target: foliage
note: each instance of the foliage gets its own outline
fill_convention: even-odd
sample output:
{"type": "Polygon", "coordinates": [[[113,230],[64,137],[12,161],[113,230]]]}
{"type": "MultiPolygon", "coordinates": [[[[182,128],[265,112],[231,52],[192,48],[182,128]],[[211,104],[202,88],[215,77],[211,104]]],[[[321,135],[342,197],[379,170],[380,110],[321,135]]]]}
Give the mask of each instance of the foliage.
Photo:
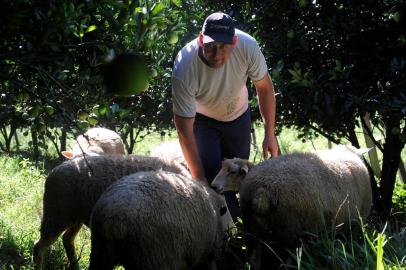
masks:
{"type": "Polygon", "coordinates": [[[382,142],[372,136],[376,147],[383,152],[382,177],[377,183],[373,181],[375,205],[383,216],[389,213],[391,206],[391,200],[400,159],[400,154],[406,142],[406,94],[405,90],[406,76],[406,2],[402,0],[384,1],[348,1],[344,0],[324,1],[293,0],[283,1],[227,1],[221,2],[208,0],[203,2],[212,7],[232,13],[236,19],[244,24],[249,32],[254,34],[263,46],[278,94],[278,122],[285,126],[294,126],[300,130],[304,139],[319,133],[334,142],[338,142],[344,139],[350,141],[355,147],[360,145],[356,135],[356,129],[362,125],[371,136],[374,131],[368,130],[364,122],[364,117],[368,114],[376,128],[384,131],[385,138],[382,142]]]}
{"type": "MultiPolygon", "coordinates": [[[[17,128],[30,128],[34,144],[45,137],[53,138],[56,143],[60,134],[54,134],[50,131],[56,127],[77,133],[90,126],[98,125],[107,125],[114,129],[120,129],[125,137],[131,129],[167,128],[170,123],[170,108],[168,98],[173,48],[176,42],[176,36],[184,32],[185,28],[181,20],[185,13],[180,8],[180,1],[163,0],[159,1],[130,0],[126,1],[68,1],[64,0],[44,1],[9,1],[4,4],[1,21],[0,82],[0,128],[11,127],[6,134],[12,136],[17,128]],[[143,54],[147,60],[151,79],[149,90],[143,94],[124,98],[114,97],[104,90],[101,74],[102,67],[117,56],[126,53],[143,54]]],[[[1,145],[3,151],[10,151],[8,145],[1,145]]]]}
{"type": "Polygon", "coordinates": [[[398,210],[405,209],[406,209],[406,185],[404,182],[403,184],[399,184],[397,189],[394,190],[394,194],[393,198],[394,204],[400,209],[398,210]]]}
{"type": "Polygon", "coordinates": [[[385,226],[381,232],[366,225],[357,224],[356,227],[360,227],[362,234],[355,238],[349,238],[342,235],[335,238],[327,236],[312,240],[307,243],[303,243],[296,251],[290,251],[290,255],[294,262],[288,266],[298,269],[394,269],[403,269],[406,265],[406,257],[404,257],[405,239],[405,230],[401,228],[398,232],[388,233],[385,226]]]}

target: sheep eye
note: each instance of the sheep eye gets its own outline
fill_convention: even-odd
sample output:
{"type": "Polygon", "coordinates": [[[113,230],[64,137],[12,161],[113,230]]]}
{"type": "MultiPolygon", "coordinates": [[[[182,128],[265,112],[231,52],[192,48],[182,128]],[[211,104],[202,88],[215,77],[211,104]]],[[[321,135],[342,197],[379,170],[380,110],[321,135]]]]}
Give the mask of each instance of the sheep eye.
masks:
{"type": "Polygon", "coordinates": [[[220,216],[223,216],[227,211],[227,207],[225,206],[224,206],[220,208],[220,216]]]}

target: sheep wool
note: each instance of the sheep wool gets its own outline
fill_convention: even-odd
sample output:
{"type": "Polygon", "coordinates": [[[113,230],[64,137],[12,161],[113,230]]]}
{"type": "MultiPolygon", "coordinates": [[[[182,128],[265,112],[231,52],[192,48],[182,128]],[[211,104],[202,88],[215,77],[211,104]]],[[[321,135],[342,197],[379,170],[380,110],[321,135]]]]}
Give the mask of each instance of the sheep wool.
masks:
{"type": "Polygon", "coordinates": [[[70,265],[76,264],[76,255],[74,245],[74,239],[83,224],[88,225],[91,212],[96,202],[100,196],[110,184],[124,176],[141,171],[157,170],[161,169],[178,173],[184,172],[184,168],[179,165],[178,163],[156,157],[134,156],[128,155],[103,155],[99,156],[94,156],[78,157],[64,162],[52,170],[46,180],[43,201],[43,214],[40,231],[40,238],[36,243],[34,247],[34,261],[37,267],[41,269],[42,253],[49,246],[63,233],[63,241],[70,265]]]}
{"type": "Polygon", "coordinates": [[[179,141],[176,140],[172,141],[164,142],[155,147],[151,150],[150,156],[160,157],[166,159],[174,161],[172,162],[177,162],[182,166],[185,168],[185,173],[187,172],[186,171],[190,173],[180,145],[179,141]]]}
{"type": "MultiPolygon", "coordinates": [[[[314,234],[334,229],[336,225],[342,224],[346,226],[353,220],[368,217],[372,204],[372,195],[369,174],[367,169],[358,150],[351,146],[344,146],[340,145],[330,150],[325,150],[308,153],[297,153],[285,155],[263,161],[257,165],[249,164],[247,160],[236,159],[224,160],[223,167],[211,184],[219,192],[239,189],[241,210],[243,214],[244,228],[247,233],[280,247],[295,247],[299,244],[299,240],[306,238],[307,233],[314,234]]],[[[260,269],[261,262],[262,244],[248,245],[251,256],[251,262],[255,269],[260,269]]]]}
{"type": "Polygon", "coordinates": [[[121,264],[127,269],[157,270],[156,269],[181,270],[191,269],[200,264],[207,269],[216,269],[215,261],[219,256],[226,237],[222,216],[228,215],[228,222],[232,222],[223,197],[215,193],[208,185],[176,173],[161,171],[150,171],[137,173],[124,177],[110,186],[95,205],[91,220],[92,242],[89,270],[104,269],[113,269],[115,265],[121,264]]]}
{"type": "Polygon", "coordinates": [[[356,220],[360,217],[364,218],[368,216],[372,205],[372,194],[368,171],[363,161],[357,153],[350,146],[340,146],[330,150],[326,150],[310,153],[298,153],[281,156],[277,158],[267,160],[252,168],[247,175],[241,185],[240,192],[242,211],[250,216],[247,225],[251,232],[257,235],[267,235],[286,246],[296,246],[299,238],[303,236],[305,232],[317,233],[325,229],[329,230],[334,226],[342,223],[347,224],[352,220],[356,220]]]}

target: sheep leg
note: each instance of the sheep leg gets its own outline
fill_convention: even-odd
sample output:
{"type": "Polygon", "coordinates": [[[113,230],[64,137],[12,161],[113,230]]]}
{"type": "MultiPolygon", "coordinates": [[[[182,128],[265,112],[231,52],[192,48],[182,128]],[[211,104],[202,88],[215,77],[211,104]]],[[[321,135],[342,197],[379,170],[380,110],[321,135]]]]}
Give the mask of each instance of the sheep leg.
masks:
{"type": "Polygon", "coordinates": [[[212,259],[208,261],[207,264],[207,269],[210,270],[217,270],[217,267],[216,260],[212,259]]]}
{"type": "Polygon", "coordinates": [[[257,243],[252,247],[251,254],[249,257],[249,260],[253,270],[261,270],[263,248],[261,244],[257,241],[256,241],[257,243]]]}
{"type": "MultiPolygon", "coordinates": [[[[108,256],[109,253],[105,250],[109,249],[104,246],[99,244],[100,243],[95,244],[94,242],[97,242],[97,239],[92,238],[92,242],[91,245],[92,245],[90,257],[90,261],[88,270],[113,270],[115,265],[115,260],[114,255],[110,256],[108,256]]],[[[135,269],[137,268],[130,266],[129,268],[128,266],[124,264],[126,270],[127,269],[135,269]]],[[[112,254],[114,253],[110,253],[110,255],[112,254]]]]}
{"type": "MultiPolygon", "coordinates": [[[[193,270],[217,270],[217,264],[215,259],[210,258],[205,262],[200,264],[194,267],[193,266],[193,270]]],[[[181,269],[185,269],[187,268],[186,266],[183,268],[181,269]]]]}
{"type": "Polygon", "coordinates": [[[41,269],[43,268],[42,263],[43,265],[43,256],[44,252],[51,244],[55,242],[59,235],[55,235],[57,236],[47,237],[45,237],[41,236],[41,237],[35,244],[33,250],[33,260],[35,269],[41,269]]]}
{"type": "Polygon", "coordinates": [[[67,256],[69,264],[68,269],[73,270],[77,270],[78,268],[78,261],[75,249],[74,241],[77,234],[81,228],[83,224],[79,224],[71,227],[66,230],[63,234],[63,243],[67,256]]]}

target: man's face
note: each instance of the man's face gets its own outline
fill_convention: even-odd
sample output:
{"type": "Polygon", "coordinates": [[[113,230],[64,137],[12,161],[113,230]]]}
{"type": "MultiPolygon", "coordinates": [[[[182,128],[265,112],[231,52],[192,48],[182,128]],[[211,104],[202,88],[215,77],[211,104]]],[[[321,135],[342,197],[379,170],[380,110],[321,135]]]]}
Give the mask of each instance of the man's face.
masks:
{"type": "Polygon", "coordinates": [[[218,68],[225,64],[225,63],[229,58],[233,50],[234,46],[234,44],[228,44],[220,42],[212,42],[204,44],[203,43],[202,49],[204,58],[205,58],[209,66],[213,68],[218,68]]]}

